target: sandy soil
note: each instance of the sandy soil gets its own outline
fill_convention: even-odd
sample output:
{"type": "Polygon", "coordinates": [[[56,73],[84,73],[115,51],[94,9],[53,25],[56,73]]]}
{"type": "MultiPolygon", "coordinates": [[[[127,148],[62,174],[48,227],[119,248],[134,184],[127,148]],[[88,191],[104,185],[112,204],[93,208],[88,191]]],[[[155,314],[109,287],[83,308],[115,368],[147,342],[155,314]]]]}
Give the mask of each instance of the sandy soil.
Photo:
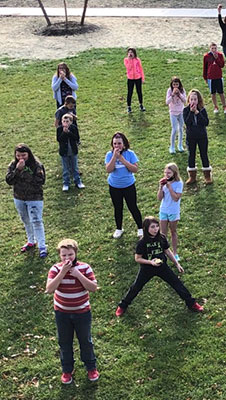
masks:
{"type": "MultiPolygon", "coordinates": [[[[41,17],[0,17],[0,33],[1,37],[0,50],[1,56],[8,56],[13,58],[40,59],[57,59],[72,56],[79,52],[94,48],[119,47],[128,47],[126,46],[184,50],[189,50],[195,46],[208,46],[209,42],[213,40],[219,44],[221,39],[221,31],[218,25],[217,19],[201,19],[155,18],[87,18],[85,22],[86,26],[83,32],[80,30],[78,18],[69,18],[73,29],[74,35],[50,36],[45,35],[46,25],[45,19],[41,17]]],[[[140,1],[130,0],[125,4],[135,7],[139,6],[146,7],[166,6],[169,2],[164,1],[144,0],[140,1]]],[[[0,6],[30,6],[37,5],[37,0],[0,0],[0,6]]],[[[113,7],[125,5],[123,1],[119,0],[96,0],[95,7],[102,5],[113,7]]],[[[194,0],[180,1],[172,0],[169,6],[192,7],[198,4],[194,0]]],[[[58,33],[62,27],[58,24],[65,20],[58,18],[51,18],[52,25],[57,27],[58,33]]],[[[53,0],[43,0],[44,6],[59,6],[59,1],[53,0]]],[[[70,2],[70,6],[75,7],[82,6],[83,1],[81,0],[70,2]]],[[[200,8],[206,4],[206,0],[200,0],[198,5],[200,8]]],[[[216,7],[216,4],[209,0],[208,7],[216,7]]],[[[89,7],[94,7],[94,2],[90,0],[89,7]]]]}

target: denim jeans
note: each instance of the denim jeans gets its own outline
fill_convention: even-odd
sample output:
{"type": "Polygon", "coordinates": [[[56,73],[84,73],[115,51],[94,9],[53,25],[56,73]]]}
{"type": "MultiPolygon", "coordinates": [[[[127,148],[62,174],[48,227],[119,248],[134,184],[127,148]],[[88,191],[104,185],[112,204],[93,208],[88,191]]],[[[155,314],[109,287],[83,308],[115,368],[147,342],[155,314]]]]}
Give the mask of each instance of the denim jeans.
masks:
{"type": "Polygon", "coordinates": [[[172,126],[171,137],[171,148],[174,149],[175,149],[175,143],[176,135],[178,127],[179,125],[178,140],[178,147],[182,147],[183,143],[183,126],[184,124],[183,113],[182,113],[178,115],[174,115],[170,114],[171,126],[172,126]]]}
{"type": "Polygon", "coordinates": [[[78,166],[78,155],[72,155],[70,156],[61,156],[62,165],[63,169],[63,184],[69,186],[70,184],[70,176],[72,176],[75,184],[79,184],[80,182],[80,178],[78,166]]]}
{"type": "Polygon", "coordinates": [[[128,291],[126,295],[118,305],[124,309],[125,309],[131,304],[132,300],[136,297],[143,287],[149,280],[155,276],[159,276],[163,280],[169,284],[185,302],[188,307],[190,307],[194,304],[195,300],[187,289],[178,277],[165,262],[162,266],[158,267],[147,266],[143,267],[141,266],[135,281],[128,291]]]}
{"type": "Polygon", "coordinates": [[[55,311],[55,315],[57,328],[58,332],[58,341],[60,348],[60,356],[62,368],[62,371],[66,373],[71,373],[74,367],[73,346],[74,331],[76,335],[79,342],[80,350],[80,357],[85,365],[87,370],[91,370],[96,368],[96,358],[94,353],[92,340],[91,335],[91,311],[79,314],[75,313],[66,313],[59,311],[55,311]]]}
{"type": "Polygon", "coordinates": [[[35,243],[35,238],[37,242],[39,249],[45,249],[45,236],[44,227],[42,219],[43,205],[43,201],[25,201],[14,198],[14,203],[17,210],[25,227],[28,243],[35,243]]]}

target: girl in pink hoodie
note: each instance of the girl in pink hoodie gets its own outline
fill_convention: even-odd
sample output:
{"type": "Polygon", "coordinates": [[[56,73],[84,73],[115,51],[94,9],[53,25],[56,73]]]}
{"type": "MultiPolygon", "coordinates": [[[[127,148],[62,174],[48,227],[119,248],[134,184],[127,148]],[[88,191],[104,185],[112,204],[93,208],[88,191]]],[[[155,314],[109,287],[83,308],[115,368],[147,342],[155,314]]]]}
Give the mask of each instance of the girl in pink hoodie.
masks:
{"type": "Polygon", "coordinates": [[[127,98],[127,104],[128,108],[127,109],[128,113],[132,113],[131,105],[131,101],[133,92],[134,84],[136,87],[136,89],[140,105],[140,110],[142,111],[146,111],[143,105],[142,86],[143,81],[144,83],[144,74],[142,66],[141,61],[137,56],[136,50],[133,48],[129,48],[127,51],[127,56],[124,60],[124,64],[126,68],[127,72],[127,79],[128,77],[127,84],[128,89],[127,98]]]}

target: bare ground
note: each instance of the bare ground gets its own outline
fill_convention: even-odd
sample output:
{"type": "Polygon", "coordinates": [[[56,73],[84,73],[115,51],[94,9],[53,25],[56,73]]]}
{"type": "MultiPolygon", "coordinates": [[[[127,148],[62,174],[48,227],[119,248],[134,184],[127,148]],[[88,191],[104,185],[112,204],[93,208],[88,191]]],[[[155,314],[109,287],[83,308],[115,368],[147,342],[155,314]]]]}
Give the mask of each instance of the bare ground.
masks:
{"type": "MultiPolygon", "coordinates": [[[[56,29],[55,33],[46,30],[46,23],[44,17],[0,17],[0,33],[1,37],[0,50],[0,55],[13,58],[38,59],[60,59],[77,54],[79,52],[94,48],[121,47],[142,47],[183,50],[190,50],[196,46],[208,46],[210,41],[216,41],[219,45],[221,38],[221,31],[218,25],[217,19],[165,18],[86,18],[85,27],[82,31],[79,25],[79,19],[70,17],[70,32],[66,35],[62,31],[64,18],[51,18],[52,30],[56,29]]],[[[139,1],[131,0],[126,2],[126,6],[135,7],[163,7],[167,5],[171,7],[193,7],[198,5],[194,0],[181,1],[173,0],[169,2],[163,1],[145,0],[139,1]]],[[[21,6],[25,7],[37,5],[37,0],[0,0],[0,6],[21,6]]],[[[125,6],[124,1],[120,0],[99,0],[95,1],[89,0],[89,7],[100,6],[116,7],[125,6]]],[[[61,2],[54,0],[43,0],[45,7],[61,6],[61,2]]],[[[80,7],[84,4],[82,0],[70,1],[70,7],[80,7]]],[[[198,7],[205,7],[206,0],[200,0],[198,7]]],[[[209,1],[208,8],[216,7],[216,3],[209,1]]]]}

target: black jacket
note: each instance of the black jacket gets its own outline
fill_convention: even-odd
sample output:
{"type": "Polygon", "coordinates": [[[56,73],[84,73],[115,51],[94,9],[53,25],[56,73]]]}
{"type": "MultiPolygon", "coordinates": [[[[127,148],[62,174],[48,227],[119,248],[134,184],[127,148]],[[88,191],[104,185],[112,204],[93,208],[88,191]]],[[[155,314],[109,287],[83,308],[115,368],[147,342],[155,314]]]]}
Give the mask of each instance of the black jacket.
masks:
{"type": "Polygon", "coordinates": [[[190,111],[190,106],[186,106],[183,111],[183,115],[184,121],[186,125],[186,133],[188,138],[191,137],[199,137],[207,134],[206,126],[208,126],[209,122],[208,116],[206,111],[203,107],[196,116],[194,112],[190,111]]]}
{"type": "Polygon", "coordinates": [[[70,125],[68,133],[63,131],[63,126],[59,126],[57,129],[57,140],[59,143],[59,154],[62,156],[66,156],[68,152],[68,143],[70,140],[70,145],[73,153],[76,155],[78,152],[78,145],[80,141],[79,133],[76,125],[72,124],[73,125],[70,125]]]}
{"type": "Polygon", "coordinates": [[[218,14],[218,21],[220,26],[222,30],[222,37],[221,46],[226,47],[226,25],[222,20],[221,14],[218,14]]]}

